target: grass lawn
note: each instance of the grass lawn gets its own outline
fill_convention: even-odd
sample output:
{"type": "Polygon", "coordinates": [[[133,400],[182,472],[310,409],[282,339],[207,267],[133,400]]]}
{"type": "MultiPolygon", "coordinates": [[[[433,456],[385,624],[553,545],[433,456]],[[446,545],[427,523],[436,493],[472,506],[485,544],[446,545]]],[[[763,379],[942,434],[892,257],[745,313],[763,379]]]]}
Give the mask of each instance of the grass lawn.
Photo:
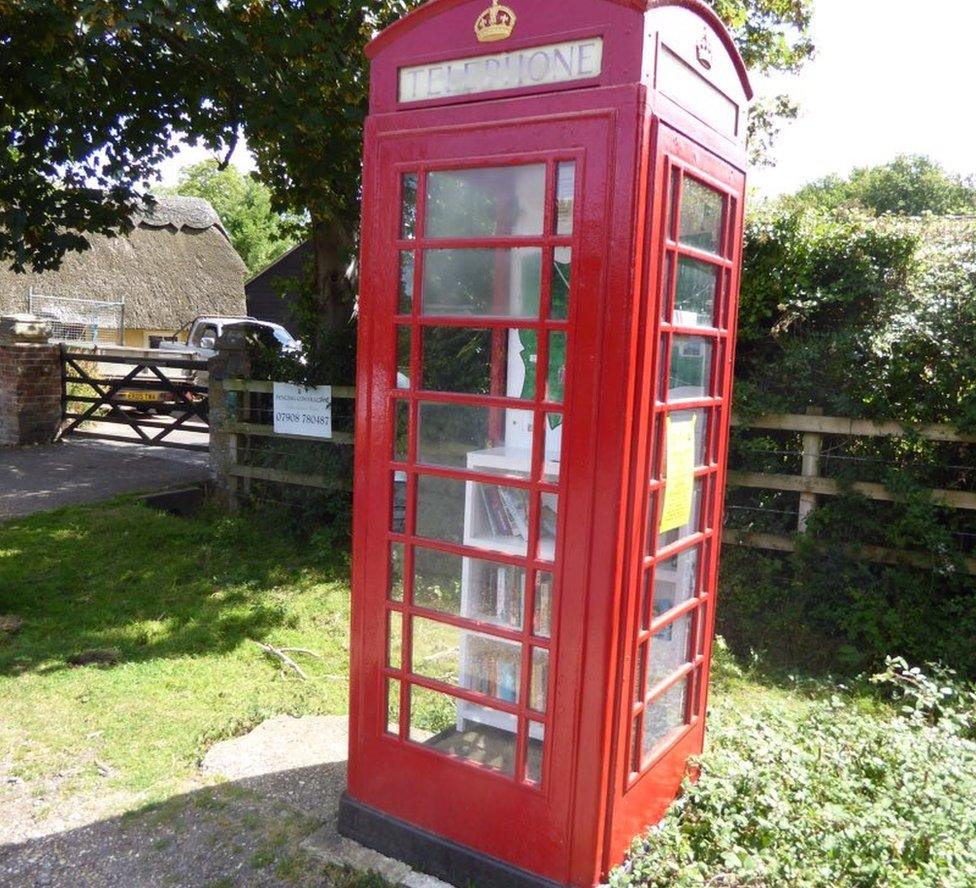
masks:
{"type": "MultiPolygon", "coordinates": [[[[68,799],[118,794],[125,808],[140,809],[138,827],[157,819],[171,824],[172,842],[194,832],[179,825],[196,811],[214,809],[202,828],[216,843],[252,842],[240,853],[252,872],[273,867],[285,884],[371,885],[350,873],[326,874],[297,849],[316,821],[301,820],[282,832],[276,811],[254,815],[233,796],[235,784],[202,790],[192,787],[196,765],[210,744],[242,733],[274,714],[303,715],[345,712],[348,670],[348,561],[323,539],[302,543],[249,517],[174,518],[126,500],[80,507],[0,524],[0,775],[11,775],[52,807],[68,799]],[[283,670],[253,642],[313,649],[322,659],[302,658],[310,681],[283,670]]],[[[690,787],[658,828],[635,843],[633,855],[610,879],[615,888],[683,885],[970,886],[976,884],[976,691],[938,674],[931,683],[920,673],[905,676],[894,695],[907,709],[892,706],[890,688],[884,692],[864,681],[847,688],[828,681],[771,677],[755,667],[744,671],[723,651],[715,662],[708,750],[701,763],[700,782],[690,787]]]]}
{"type": "Polygon", "coordinates": [[[0,526],[0,613],[22,621],[17,631],[0,631],[0,763],[7,759],[12,773],[30,782],[57,777],[59,792],[117,789],[149,800],[165,798],[192,773],[201,754],[214,742],[242,733],[273,714],[342,713],[347,707],[348,571],[344,555],[334,555],[326,545],[303,544],[247,519],[207,515],[191,519],[173,517],[124,501],[37,515],[0,526]],[[263,653],[253,641],[314,650],[323,658],[298,657],[311,680],[304,682],[263,653]],[[108,658],[111,664],[72,665],[72,659],[108,658]]]}

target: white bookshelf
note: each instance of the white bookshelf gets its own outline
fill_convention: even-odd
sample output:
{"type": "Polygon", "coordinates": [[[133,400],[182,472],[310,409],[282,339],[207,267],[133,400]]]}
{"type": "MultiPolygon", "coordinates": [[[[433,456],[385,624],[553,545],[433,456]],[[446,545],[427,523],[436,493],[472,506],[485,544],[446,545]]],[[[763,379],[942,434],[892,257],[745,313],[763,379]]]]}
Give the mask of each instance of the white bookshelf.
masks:
{"type": "MultiPolygon", "coordinates": [[[[524,589],[519,590],[518,573],[524,586],[525,570],[465,556],[462,561],[461,594],[461,616],[517,630],[524,615],[524,589]],[[485,571],[497,572],[493,578],[486,578],[485,571]],[[487,583],[491,595],[483,593],[487,583]]],[[[489,677],[496,682],[496,697],[510,703],[516,703],[521,682],[521,656],[519,643],[467,630],[461,637],[461,674],[475,678],[473,690],[485,690],[477,685],[480,679],[490,680],[481,666],[490,657],[498,673],[489,677]]],[[[491,560],[491,553],[501,553],[523,557],[530,554],[527,548],[528,508],[525,515],[524,535],[503,533],[491,525],[482,488],[491,483],[469,481],[466,485],[463,541],[467,547],[485,550],[485,559],[491,560]]],[[[468,453],[467,468],[484,474],[499,475],[498,484],[504,487],[506,476],[529,477],[531,454],[528,449],[508,446],[498,446],[468,453]]],[[[459,731],[468,730],[472,721],[514,733],[516,724],[515,717],[469,701],[458,701],[457,726],[459,731]]],[[[539,557],[552,561],[555,549],[555,536],[540,533],[539,557]]],[[[544,467],[545,473],[554,477],[559,474],[558,455],[549,454],[544,467]]],[[[533,724],[529,734],[535,739],[542,740],[542,726],[533,724]]]]}

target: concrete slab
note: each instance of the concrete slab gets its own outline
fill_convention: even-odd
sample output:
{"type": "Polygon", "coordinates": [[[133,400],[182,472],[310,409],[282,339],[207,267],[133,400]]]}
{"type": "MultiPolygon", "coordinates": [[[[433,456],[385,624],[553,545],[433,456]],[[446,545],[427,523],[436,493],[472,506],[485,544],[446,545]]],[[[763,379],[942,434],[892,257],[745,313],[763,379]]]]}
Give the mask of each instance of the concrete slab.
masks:
{"type": "Polygon", "coordinates": [[[123,493],[144,492],[203,482],[209,478],[209,454],[123,443],[69,439],[60,443],[32,447],[0,449],[0,521],[71,505],[108,499],[123,493]]]}
{"type": "Polygon", "coordinates": [[[302,848],[324,862],[379,874],[391,884],[405,888],[454,888],[439,879],[414,871],[405,863],[385,856],[340,835],[336,828],[339,800],[346,785],[346,764],[348,749],[348,720],[346,716],[281,716],[265,721],[246,735],[218,743],[208,751],[200,767],[205,775],[223,778],[285,801],[303,813],[321,819],[324,824],[302,842],[302,848]],[[276,773],[283,779],[268,779],[276,773]]]}

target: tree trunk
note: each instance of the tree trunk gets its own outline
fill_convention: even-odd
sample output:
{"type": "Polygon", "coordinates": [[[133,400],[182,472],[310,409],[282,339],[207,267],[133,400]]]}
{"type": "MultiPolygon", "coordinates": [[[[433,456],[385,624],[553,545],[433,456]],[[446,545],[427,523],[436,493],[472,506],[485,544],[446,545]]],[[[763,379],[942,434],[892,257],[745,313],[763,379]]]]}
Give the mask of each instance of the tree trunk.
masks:
{"type": "Polygon", "coordinates": [[[354,243],[347,230],[340,224],[331,220],[313,219],[312,234],[315,269],[314,290],[318,306],[321,312],[321,331],[334,331],[348,327],[354,307],[354,289],[347,273],[354,257],[350,254],[354,243]]]}

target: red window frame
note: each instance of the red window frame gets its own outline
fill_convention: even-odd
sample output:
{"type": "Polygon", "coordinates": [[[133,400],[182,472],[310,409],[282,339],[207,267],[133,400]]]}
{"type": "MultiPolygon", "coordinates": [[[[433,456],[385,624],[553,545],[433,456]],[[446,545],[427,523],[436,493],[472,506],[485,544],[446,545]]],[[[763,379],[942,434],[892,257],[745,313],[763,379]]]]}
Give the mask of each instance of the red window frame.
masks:
{"type": "MultiPolygon", "coordinates": [[[[394,530],[393,496],[387,542],[403,545],[403,601],[386,600],[387,612],[402,614],[402,651],[399,668],[384,665],[383,678],[399,682],[400,693],[397,740],[410,743],[410,686],[424,688],[512,715],[517,719],[516,750],[512,777],[488,768],[490,776],[517,782],[541,792],[552,755],[546,755],[552,724],[552,669],[547,683],[545,714],[530,706],[533,651],[543,649],[554,663],[557,638],[534,634],[536,578],[539,573],[553,574],[560,552],[562,519],[558,521],[553,560],[543,559],[538,552],[541,499],[543,494],[561,495],[565,491],[566,473],[561,470],[558,484],[544,480],[545,417],[556,413],[565,418],[566,391],[561,402],[546,400],[551,333],[562,333],[569,338],[575,305],[575,274],[569,296],[570,315],[566,320],[549,317],[554,251],[558,248],[578,249],[578,223],[570,236],[555,233],[556,178],[559,164],[582,165],[581,151],[526,153],[505,157],[493,156],[396,165],[402,206],[405,176],[416,175],[416,212],[413,237],[395,240],[396,255],[413,254],[413,282],[410,314],[399,312],[391,319],[398,331],[410,330],[410,347],[409,388],[398,388],[394,377],[388,394],[390,415],[397,415],[399,404],[408,404],[406,460],[395,459],[396,422],[391,424],[389,476],[406,476],[406,511],[403,531],[394,530]],[[432,237],[426,234],[426,178],[431,172],[544,164],[543,231],[536,236],[432,237]],[[537,318],[475,315],[424,315],[423,310],[424,261],[428,251],[436,249],[500,249],[521,247],[541,249],[540,307],[537,318]],[[422,389],[423,329],[447,327],[498,331],[527,330],[536,332],[537,352],[535,396],[532,400],[504,396],[437,391],[422,389]],[[423,402],[533,411],[533,436],[529,478],[519,478],[421,463],[418,457],[419,404],[423,402]],[[437,477],[524,489],[530,497],[530,522],[525,557],[421,536],[417,529],[418,478],[437,477]],[[522,630],[506,630],[493,624],[424,607],[413,602],[414,556],[417,547],[469,558],[480,558],[525,569],[522,630]],[[509,703],[466,688],[447,684],[412,671],[412,628],[416,616],[519,643],[522,649],[517,702],[509,703]],[[530,780],[526,774],[528,734],[532,724],[541,725],[545,733],[540,781],[530,780]]],[[[551,593],[553,613],[558,610],[559,588],[554,582],[551,593]]],[[[582,176],[574,175],[574,208],[579,197],[582,176]]],[[[485,769],[474,761],[458,759],[466,767],[485,769]]],[[[567,345],[566,362],[571,360],[572,341],[567,345]]],[[[429,755],[438,753],[422,746],[429,755]]]]}
{"type": "Polygon", "coordinates": [[[649,270],[644,296],[645,331],[642,379],[645,429],[636,431],[639,448],[632,477],[631,600],[625,622],[616,741],[616,780],[611,795],[608,847],[626,847],[631,837],[661,816],[674,797],[666,790],[679,784],[688,757],[702,751],[721,539],[739,278],[738,263],[741,248],[743,173],[663,124],[656,123],[654,189],[649,194],[649,221],[646,250],[649,270]],[[705,409],[708,415],[703,462],[697,465],[693,476],[703,484],[698,527],[679,539],[657,549],[657,529],[665,487],[665,418],[672,412],[705,409]],[[716,255],[678,241],[682,185],[688,178],[724,195],[720,250],[716,255]],[[679,256],[718,268],[713,326],[683,326],[673,322],[679,256]],[[708,396],[668,401],[666,389],[674,336],[692,336],[712,342],[708,396]],[[699,552],[693,595],[671,608],[654,616],[652,598],[656,571],[667,560],[697,548],[699,552]],[[653,636],[690,615],[691,620],[686,661],[650,687],[645,684],[653,636]],[[681,682],[687,682],[682,723],[647,748],[643,748],[645,718],[649,707],[681,682]]]}

